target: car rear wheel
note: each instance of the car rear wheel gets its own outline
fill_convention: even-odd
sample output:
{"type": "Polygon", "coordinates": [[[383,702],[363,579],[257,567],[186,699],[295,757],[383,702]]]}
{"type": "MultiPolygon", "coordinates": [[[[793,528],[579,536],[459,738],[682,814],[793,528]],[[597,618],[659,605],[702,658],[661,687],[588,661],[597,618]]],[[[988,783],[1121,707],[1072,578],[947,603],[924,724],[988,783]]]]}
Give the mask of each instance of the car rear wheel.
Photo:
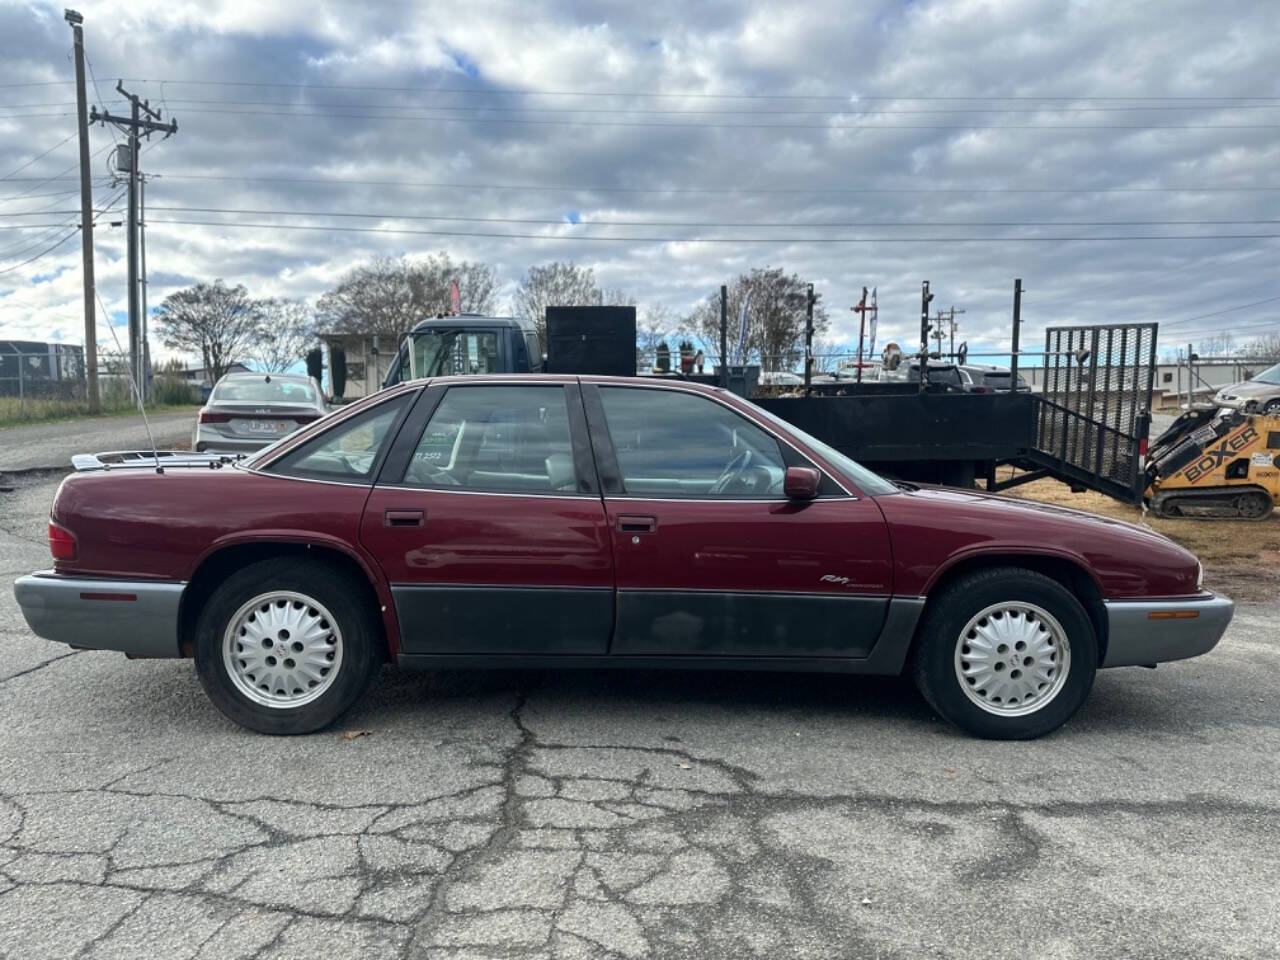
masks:
{"type": "Polygon", "coordinates": [[[1263,410],[1264,414],[1275,416],[1280,416],[1280,398],[1267,403],[1263,410]]]}
{"type": "Polygon", "coordinates": [[[381,663],[381,630],[376,618],[347,576],[322,563],[276,558],[252,564],[236,572],[214,590],[198,617],[195,660],[201,682],[214,704],[231,719],[258,732],[281,735],[310,733],[328,726],[361,698],[381,663]]]}
{"type": "Polygon", "coordinates": [[[1031,739],[1055,730],[1074,715],[1090,693],[1098,661],[1098,645],[1090,619],[1076,597],[1053,579],[1028,569],[1004,567],[973,572],[950,584],[941,595],[931,599],[921,624],[913,664],[913,675],[923,696],[941,716],[972,735],[994,739],[1031,739]]]}

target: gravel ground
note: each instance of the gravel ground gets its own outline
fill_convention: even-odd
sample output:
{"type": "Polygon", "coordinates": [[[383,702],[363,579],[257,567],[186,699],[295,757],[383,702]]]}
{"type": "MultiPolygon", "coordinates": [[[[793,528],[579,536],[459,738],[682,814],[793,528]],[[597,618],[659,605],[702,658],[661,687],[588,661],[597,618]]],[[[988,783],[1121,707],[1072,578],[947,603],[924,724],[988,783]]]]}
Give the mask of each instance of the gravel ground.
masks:
{"type": "MultiPolygon", "coordinates": [[[[114,653],[74,653],[28,633],[8,589],[0,596],[0,958],[208,957],[635,958],[852,957],[1257,958],[1280,956],[1280,654],[1275,631],[1280,601],[1244,606],[1217,652],[1182,664],[1103,672],[1083,713],[1060,733],[1032,744],[972,741],[940,723],[904,681],[798,675],[545,673],[423,675],[388,670],[341,729],[303,738],[263,738],[232,726],[205,699],[189,662],[131,662],[114,653]]],[[[57,477],[29,475],[0,497],[0,571],[13,576],[47,564],[43,525],[57,477]]]]}
{"type": "MultiPolygon", "coordinates": [[[[139,414],[79,419],[24,426],[0,428],[0,472],[53,468],[69,468],[71,455],[125,449],[149,449],[148,433],[139,414]]],[[[195,407],[190,410],[153,415],[149,417],[157,448],[172,448],[174,444],[189,445],[194,424],[195,407]]]]}

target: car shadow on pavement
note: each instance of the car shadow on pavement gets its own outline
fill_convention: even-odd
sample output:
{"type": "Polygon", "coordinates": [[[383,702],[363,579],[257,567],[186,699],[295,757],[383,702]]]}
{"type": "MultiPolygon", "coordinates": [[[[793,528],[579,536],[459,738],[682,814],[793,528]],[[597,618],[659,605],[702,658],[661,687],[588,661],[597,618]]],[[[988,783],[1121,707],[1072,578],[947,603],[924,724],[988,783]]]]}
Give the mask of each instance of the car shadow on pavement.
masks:
{"type": "MultiPolygon", "coordinates": [[[[507,716],[513,702],[527,700],[543,711],[569,713],[582,720],[658,715],[705,720],[716,715],[758,720],[865,722],[887,729],[948,734],[968,739],[934,715],[907,678],[762,671],[534,670],[478,670],[414,671],[387,666],[370,691],[336,727],[413,726],[426,715],[456,714],[462,723],[492,709],[495,719],[507,716]]],[[[1203,679],[1123,669],[1100,674],[1092,694],[1078,716],[1058,736],[1125,733],[1159,737],[1193,735],[1237,721],[1256,727],[1266,709],[1249,698],[1228,709],[1218,697],[1192,695],[1203,679]]],[[[129,663],[110,678],[114,695],[85,709],[110,726],[145,728],[158,723],[169,729],[198,729],[225,722],[205,697],[189,661],[129,663]]],[[[1263,725],[1280,725],[1275,715],[1263,725]]]]}
{"type": "Polygon", "coordinates": [[[766,715],[808,713],[873,716],[890,720],[929,724],[938,722],[909,681],[900,677],[874,677],[812,673],[747,671],[549,670],[408,671],[387,667],[363,707],[402,706],[433,700],[526,695],[536,699],[574,704],[580,711],[596,705],[615,714],[619,708],[725,710],[766,715]]]}

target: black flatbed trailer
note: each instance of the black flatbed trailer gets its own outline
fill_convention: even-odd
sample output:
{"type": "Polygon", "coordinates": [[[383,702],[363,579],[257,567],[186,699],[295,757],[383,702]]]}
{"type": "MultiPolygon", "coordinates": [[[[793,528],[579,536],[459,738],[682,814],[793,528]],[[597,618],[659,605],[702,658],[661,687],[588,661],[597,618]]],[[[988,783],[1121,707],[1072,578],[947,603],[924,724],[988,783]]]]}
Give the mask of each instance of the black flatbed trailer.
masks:
{"type": "Polygon", "coordinates": [[[971,487],[976,479],[991,476],[997,465],[1024,460],[1035,444],[1036,400],[1029,394],[974,394],[954,392],[920,392],[916,384],[849,385],[845,395],[752,398],[754,403],[875,470],[903,480],[971,487]]]}
{"type": "Polygon", "coordinates": [[[1044,382],[1042,392],[977,394],[920,388],[918,383],[845,384],[837,394],[752,399],[755,403],[873,469],[899,479],[970,487],[981,478],[989,490],[1000,491],[1045,477],[1060,480],[1077,490],[1092,489],[1125,502],[1140,503],[1146,487],[1145,454],[1149,431],[1157,327],[1153,324],[1111,324],[1047,329],[1044,382]],[[1013,474],[1001,476],[999,467],[1014,466],[1013,474]]]}

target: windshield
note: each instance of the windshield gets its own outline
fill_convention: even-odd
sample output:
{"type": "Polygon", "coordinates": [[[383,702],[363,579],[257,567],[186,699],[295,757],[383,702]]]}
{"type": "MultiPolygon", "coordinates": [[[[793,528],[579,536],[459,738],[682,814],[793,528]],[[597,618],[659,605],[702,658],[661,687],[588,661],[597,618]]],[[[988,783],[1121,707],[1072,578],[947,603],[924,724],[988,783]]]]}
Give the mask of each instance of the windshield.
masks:
{"type": "Polygon", "coordinates": [[[453,330],[426,331],[413,335],[415,376],[421,378],[465,374],[484,374],[498,372],[498,336],[492,331],[453,330]]]}
{"type": "MultiPolygon", "coordinates": [[[[959,370],[954,367],[931,367],[927,370],[930,383],[954,385],[958,386],[962,383],[959,370]]],[[[914,364],[908,371],[907,379],[913,382],[918,382],[920,378],[920,368],[914,364]]]]}
{"type": "Polygon", "coordinates": [[[225,379],[219,382],[210,398],[210,403],[227,402],[280,403],[315,405],[315,390],[309,381],[285,380],[265,376],[261,378],[247,378],[225,379]]]}
{"type": "Polygon", "coordinates": [[[774,423],[784,428],[791,434],[808,446],[834,466],[865,493],[872,496],[888,494],[897,492],[897,488],[887,480],[853,460],[827,444],[808,434],[769,411],[757,406],[757,411],[774,423]]]}
{"type": "Polygon", "coordinates": [[[1255,382],[1259,382],[1272,385],[1280,385],[1280,363],[1279,363],[1263,371],[1252,378],[1255,382]]]}

